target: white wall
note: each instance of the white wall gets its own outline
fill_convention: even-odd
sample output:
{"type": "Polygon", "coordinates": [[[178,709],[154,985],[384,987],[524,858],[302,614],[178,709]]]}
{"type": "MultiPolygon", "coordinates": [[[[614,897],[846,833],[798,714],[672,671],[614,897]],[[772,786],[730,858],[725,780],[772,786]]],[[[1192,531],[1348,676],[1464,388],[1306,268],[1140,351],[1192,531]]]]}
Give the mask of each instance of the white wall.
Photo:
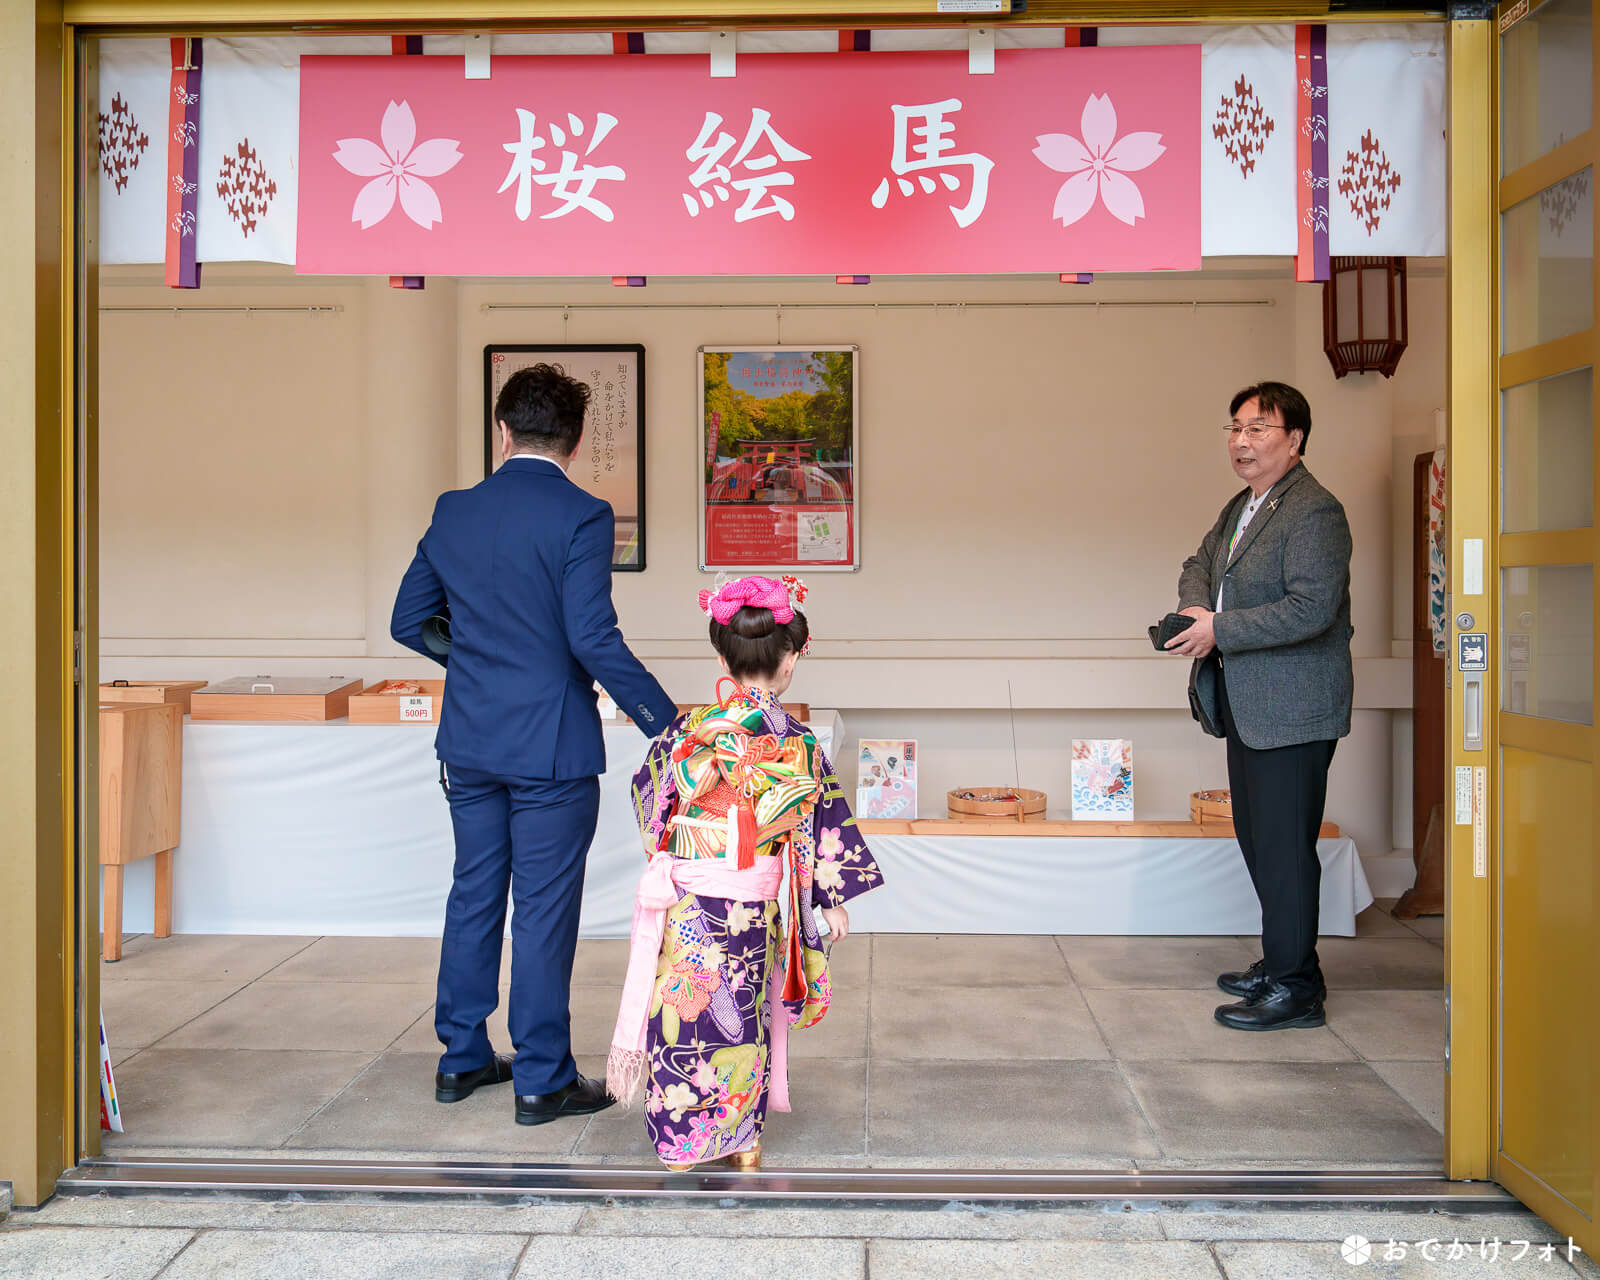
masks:
{"type": "Polygon", "coordinates": [[[1353,532],[1357,726],[1335,760],[1328,813],[1374,855],[1409,837],[1395,825],[1394,717],[1408,714],[1409,456],[1431,445],[1445,389],[1442,273],[1412,264],[1410,348],[1393,380],[1365,374],[1336,381],[1321,350],[1321,290],[1292,284],[1286,264],[1259,260],[1183,275],[1108,278],[1084,288],[1034,280],[916,280],[847,287],[812,281],[670,282],[628,291],[597,282],[430,281],[424,292],[389,290],[384,281],[300,278],[269,268],[208,269],[206,289],[179,297],[160,287],[158,271],[106,271],[102,339],[102,676],[218,676],[267,671],[382,676],[426,670],[386,636],[392,593],[441,488],[472,483],[482,474],[482,347],[489,342],[642,342],[646,348],[648,571],[615,576],[615,600],[629,641],[680,701],[708,696],[715,673],[693,595],[706,579],[696,568],[696,347],[726,342],[860,344],[862,570],[853,574],[809,573],[814,646],[794,696],[843,711],[851,735],[917,737],[922,744],[923,813],[939,813],[947,787],[1021,779],[1064,803],[1071,736],[1133,737],[1140,816],[1181,816],[1191,790],[1224,782],[1221,750],[1191,724],[1184,701],[1185,664],[1150,653],[1143,628],[1173,606],[1178,569],[1235,489],[1220,429],[1232,390],[1263,377],[1295,382],[1314,406],[1308,465],[1347,506],[1353,532]],[[114,310],[116,307],[333,306],[338,311],[217,314],[114,310]],[[1235,306],[1051,306],[1095,302],[1234,302],[1235,306]]]}

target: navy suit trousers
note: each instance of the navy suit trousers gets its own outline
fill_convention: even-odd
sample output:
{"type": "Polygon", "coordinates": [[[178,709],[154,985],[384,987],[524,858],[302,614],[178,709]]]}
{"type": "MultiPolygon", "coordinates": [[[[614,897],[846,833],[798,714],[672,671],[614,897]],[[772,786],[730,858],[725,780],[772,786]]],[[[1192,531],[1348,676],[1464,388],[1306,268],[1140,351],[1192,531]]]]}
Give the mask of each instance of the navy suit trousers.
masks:
{"type": "Polygon", "coordinates": [[[449,799],[456,849],[453,885],[447,902],[436,1003],[436,1031],[445,1049],[438,1068],[446,1072],[473,1071],[488,1064],[493,1054],[485,1022],[498,1005],[500,962],[509,889],[512,905],[512,955],[508,1027],[515,1053],[513,1080],[518,1095],[553,1093],[571,1082],[578,1072],[570,1048],[570,990],[587,853],[595,833],[599,802],[599,779],[534,781],[449,765],[449,799]]]}

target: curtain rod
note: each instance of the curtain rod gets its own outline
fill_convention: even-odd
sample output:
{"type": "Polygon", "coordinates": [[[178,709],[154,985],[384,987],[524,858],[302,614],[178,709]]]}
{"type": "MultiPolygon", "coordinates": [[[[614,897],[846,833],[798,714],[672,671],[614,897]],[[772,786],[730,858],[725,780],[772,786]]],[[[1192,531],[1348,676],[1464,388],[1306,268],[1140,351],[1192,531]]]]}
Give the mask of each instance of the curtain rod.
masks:
{"type": "Polygon", "coordinates": [[[730,310],[783,311],[859,309],[865,310],[938,309],[962,310],[977,309],[1161,308],[1271,307],[1277,304],[1271,297],[1241,299],[1101,300],[1043,301],[899,302],[815,302],[665,303],[661,302],[556,304],[550,303],[506,304],[484,303],[480,308],[481,312],[518,311],[551,311],[564,313],[599,310],[730,310]]]}
{"type": "Polygon", "coordinates": [[[297,314],[314,313],[342,313],[345,309],[343,305],[269,305],[265,306],[249,305],[171,305],[167,306],[151,305],[99,306],[99,312],[146,313],[167,313],[176,314],[182,312],[227,313],[293,313],[297,314]]]}

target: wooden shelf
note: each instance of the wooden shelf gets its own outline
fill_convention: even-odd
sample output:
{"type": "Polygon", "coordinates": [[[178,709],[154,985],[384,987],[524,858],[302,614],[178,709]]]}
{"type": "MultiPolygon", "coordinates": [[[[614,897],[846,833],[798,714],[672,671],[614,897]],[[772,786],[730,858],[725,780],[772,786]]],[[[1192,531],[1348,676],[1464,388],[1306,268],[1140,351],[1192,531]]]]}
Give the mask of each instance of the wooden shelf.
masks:
{"type": "MultiPolygon", "coordinates": [[[[1235,834],[1231,823],[1197,823],[1185,820],[1157,821],[1089,821],[1045,820],[1020,823],[1013,821],[966,821],[946,819],[918,819],[914,820],[858,820],[858,829],[865,835],[968,837],[997,837],[1177,838],[1181,839],[1214,838],[1233,839],[1235,834]]],[[[1340,838],[1341,832],[1335,823],[1322,823],[1319,838],[1340,838]]]]}

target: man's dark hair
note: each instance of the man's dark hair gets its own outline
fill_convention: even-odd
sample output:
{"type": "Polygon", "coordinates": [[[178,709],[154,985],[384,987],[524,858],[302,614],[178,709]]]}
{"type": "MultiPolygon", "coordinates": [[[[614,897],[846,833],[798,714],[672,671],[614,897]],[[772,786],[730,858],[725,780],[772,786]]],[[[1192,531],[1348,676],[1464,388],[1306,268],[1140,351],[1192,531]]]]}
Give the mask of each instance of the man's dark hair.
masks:
{"type": "Polygon", "coordinates": [[[590,395],[588,386],[566,375],[562,366],[541,363],[514,373],[506,382],[495,402],[495,419],[508,425],[514,447],[566,458],[574,452],[581,436],[584,418],[590,395]]]}
{"type": "Polygon", "coordinates": [[[1286,430],[1299,429],[1302,434],[1299,451],[1302,456],[1307,452],[1307,445],[1312,424],[1310,407],[1305,397],[1295,387],[1279,382],[1265,381],[1240,390],[1234,395],[1230,407],[1230,415],[1236,415],[1242,404],[1253,398],[1257,399],[1264,415],[1275,410],[1281,414],[1286,430]]]}
{"type": "Polygon", "coordinates": [[[745,606],[740,608],[727,626],[711,619],[709,630],[711,644],[726,662],[731,675],[738,679],[769,678],[777,672],[786,654],[802,651],[809,637],[809,628],[804,614],[796,610],[793,619],[787,624],[777,623],[771,610],[759,607],[745,606]]]}

